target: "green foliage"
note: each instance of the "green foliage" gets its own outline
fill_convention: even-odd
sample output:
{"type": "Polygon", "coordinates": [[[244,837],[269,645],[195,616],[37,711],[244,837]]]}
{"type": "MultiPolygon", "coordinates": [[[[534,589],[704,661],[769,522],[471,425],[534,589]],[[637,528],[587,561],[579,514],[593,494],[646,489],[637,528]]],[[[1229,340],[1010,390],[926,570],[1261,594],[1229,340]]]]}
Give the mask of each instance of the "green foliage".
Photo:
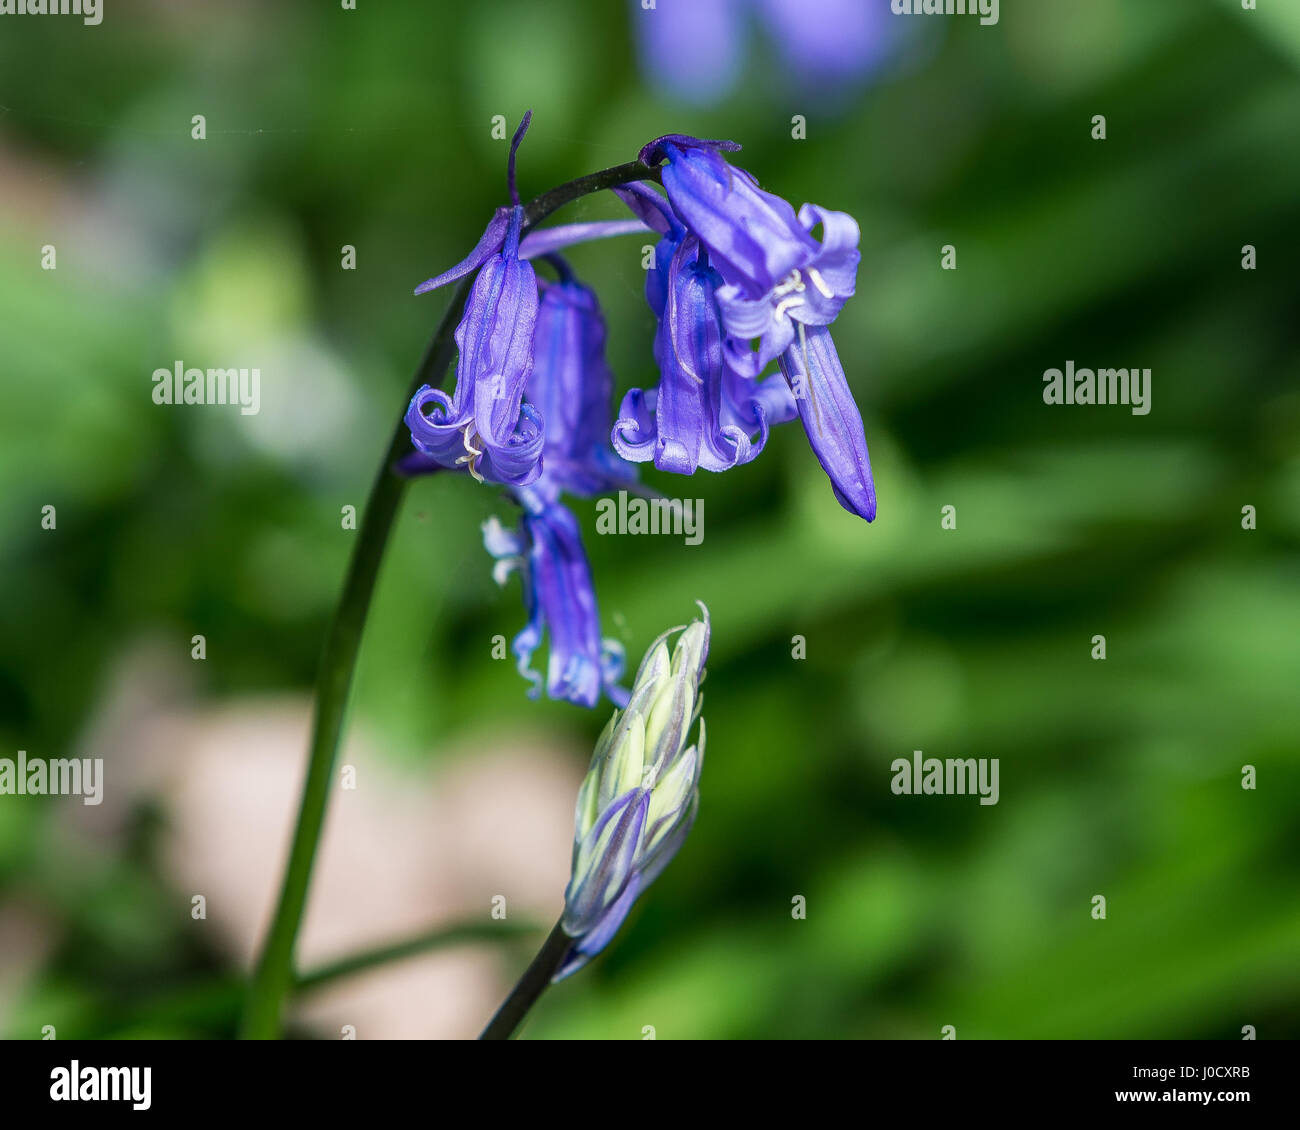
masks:
{"type": "MultiPolygon", "coordinates": [[[[705,498],[705,542],[595,536],[592,508],[580,508],[607,627],[633,653],[707,601],[715,630],[704,697],[710,746],[693,836],[601,960],[542,1000],[527,1031],[537,1037],[781,1037],[1017,1037],[1179,1037],[1300,1036],[1300,881],[1294,867],[1300,709],[1300,417],[1293,253],[1300,240],[1296,23],[1209,2],[1008,4],[995,29],[926,21],[932,48],[835,113],[795,104],[770,74],[709,112],[665,103],[637,75],[624,5],[498,3],[349,13],[295,4],[108,15],[102,27],[7,26],[0,48],[0,229],[0,754],[72,755],[126,654],[141,641],[204,630],[221,655],[185,673],[209,702],[308,689],[350,547],[339,508],[360,504],[443,296],[412,298],[412,286],[463,256],[504,191],[504,146],[490,138],[490,116],[536,112],[519,164],[524,193],[630,158],[649,137],[674,130],[743,141],[743,163],[776,192],[854,213],[863,227],[860,288],[836,326],[837,342],[866,419],[881,508],[870,528],[839,510],[795,423],[776,434],[757,463],[722,476],[646,476],[667,493],[705,498]],[[149,403],[149,372],[176,359],[221,366],[255,346],[285,359],[256,419],[179,411],[149,403]],[[1066,363],[1153,369],[1152,413],[1044,406],[1040,374],[1066,363]],[[912,753],[1001,759],[1001,803],[890,793],[890,762],[912,753]],[[793,113],[809,115],[808,140],[790,140],[793,113]],[[338,270],[342,245],[358,247],[358,270],[338,270]],[[38,269],[44,243],[58,246],[58,270],[38,269]],[[190,116],[202,112],[210,140],[189,139],[190,116]],[[45,504],[58,507],[58,534],[40,529],[45,504]],[[957,247],[958,270],[939,270],[942,245],[957,247]],[[1095,113],[1107,115],[1108,140],[1090,140],[1095,113]],[[1258,270],[1241,270],[1242,245],[1258,248],[1258,270]]],[[[58,835],[54,804],[0,797],[0,905],[35,915],[53,942],[10,1012],[7,1035],[230,1035],[233,969],[185,930],[187,903],[158,873],[155,813],[140,811],[129,849],[104,855],[58,835]]],[[[497,590],[478,526],[509,507],[491,491],[441,477],[412,487],[388,557],[363,651],[354,710],[401,773],[495,724],[565,734],[589,749],[608,715],[528,700],[512,664],[491,662],[486,641],[523,623],[516,582],[497,590]]],[[[603,295],[619,389],[654,381],[638,239],[579,249],[574,263],[603,295]]],[[[559,221],[619,214],[602,200],[582,203],[559,221]]]]}

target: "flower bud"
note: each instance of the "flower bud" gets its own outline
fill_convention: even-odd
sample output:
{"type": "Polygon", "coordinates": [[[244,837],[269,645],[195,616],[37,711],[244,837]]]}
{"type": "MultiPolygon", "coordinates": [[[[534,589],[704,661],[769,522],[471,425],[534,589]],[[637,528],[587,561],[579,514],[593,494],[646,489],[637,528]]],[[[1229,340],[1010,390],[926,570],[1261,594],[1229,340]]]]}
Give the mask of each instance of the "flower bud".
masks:
{"type": "Polygon", "coordinates": [[[583,966],[612,939],[638,895],[655,879],[679,849],[694,821],[705,741],[704,722],[700,719],[698,741],[688,745],[690,731],[699,715],[701,700],[699,693],[709,641],[708,611],[702,603],[703,619],[664,633],[651,645],[635,677],[626,709],[614,712],[599,740],[577,800],[572,875],[566,892],[562,929],[574,941],[554,980],[560,980],[583,966]],[[681,632],[671,655],[666,642],[677,631],[681,632]]]}

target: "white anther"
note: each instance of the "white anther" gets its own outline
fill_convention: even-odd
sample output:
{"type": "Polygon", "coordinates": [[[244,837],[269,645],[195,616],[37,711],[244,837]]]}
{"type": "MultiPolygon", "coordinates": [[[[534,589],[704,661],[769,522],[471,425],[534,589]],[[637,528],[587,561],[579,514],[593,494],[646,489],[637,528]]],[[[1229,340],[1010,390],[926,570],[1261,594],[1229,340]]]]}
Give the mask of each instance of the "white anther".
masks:
{"type": "Polygon", "coordinates": [[[796,269],[780,284],[774,289],[773,294],[779,297],[795,292],[803,292],[806,288],[802,280],[800,271],[796,269]]]}
{"type": "Polygon", "coordinates": [[[472,425],[467,425],[463,430],[463,442],[468,454],[457,459],[457,464],[468,464],[468,469],[472,477],[479,482],[485,481],[482,475],[477,471],[475,459],[483,454],[481,450],[474,448],[471,442],[472,425]]]}
{"type": "Polygon", "coordinates": [[[815,268],[808,268],[807,272],[810,279],[824,297],[829,299],[834,297],[833,292],[815,268]]]}

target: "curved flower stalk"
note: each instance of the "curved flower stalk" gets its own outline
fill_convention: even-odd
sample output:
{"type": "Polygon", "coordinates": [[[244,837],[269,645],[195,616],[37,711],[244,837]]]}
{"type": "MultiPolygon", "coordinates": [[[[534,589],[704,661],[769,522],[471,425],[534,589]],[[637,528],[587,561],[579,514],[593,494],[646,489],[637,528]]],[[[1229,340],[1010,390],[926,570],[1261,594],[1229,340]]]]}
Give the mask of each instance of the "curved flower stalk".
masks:
{"type": "MultiPolygon", "coordinates": [[[[285,1000],[298,984],[293,972],[299,930],[331,791],[357,660],[375,588],[406,485],[401,456],[410,450],[410,434],[403,416],[398,417],[369,492],[339,600],[322,651],[304,781],[290,846],[274,911],[244,998],[239,1030],[243,1038],[264,1039],[278,1037],[285,1000]]],[[[540,194],[525,206],[523,231],[581,197],[652,175],[636,160],[576,178],[540,194]]],[[[453,357],[453,330],[470,287],[459,284],[428,343],[407,394],[408,399],[427,383],[440,384],[453,357]]],[[[410,951],[409,946],[389,947],[381,956],[385,960],[410,951]]],[[[427,470],[433,461],[418,453],[419,470],[427,470]]],[[[519,204],[511,177],[511,200],[519,204]]],[[[490,246],[482,258],[497,250],[490,246]]],[[[556,945],[564,938],[557,930],[556,945]]]]}
{"type": "Polygon", "coordinates": [[[563,918],[485,1035],[508,1035],[549,981],[578,969],[610,942],[635,900],[677,852],[694,818],[705,733],[689,744],[708,645],[708,617],[685,628],[671,656],[662,636],[641,665],[629,698],[616,689],[622,653],[600,638],[594,587],[575,518],[561,499],[635,483],[633,462],[650,458],[673,470],[736,466],[758,454],[772,425],[799,415],[843,505],[870,520],[875,502],[862,426],[827,328],[854,287],[857,229],[847,217],[807,206],[798,214],[720,157],[736,145],[670,135],[648,145],[637,160],[577,178],[521,204],[514,177],[515,156],[530,117],[526,114],[511,147],[507,179],[511,204],[497,209],[468,258],[417,288],[422,293],[460,281],[418,368],[409,399],[371,488],[342,594],[322,655],[307,774],[276,908],[247,996],[240,1033],[257,1039],[278,1034],[283,1003],[293,986],[294,952],[329,797],[357,657],[382,560],[400,507],[404,474],[445,471],[504,486],[523,511],[516,533],[490,522],[486,532],[499,580],[516,567],[524,574],[528,624],[515,640],[521,671],[555,696],[593,707],[603,690],[624,707],[602,737],[577,806],[573,868],[563,918]],[[659,388],[635,395],[618,428],[630,460],[611,450],[611,377],[604,359],[604,322],[594,295],[575,279],[557,249],[633,230],[658,233],[657,269],[647,281],[647,298],[658,319],[659,388]],[[604,189],[621,189],[636,218],[534,231],[533,226],[567,203],[604,189]],[[551,644],[545,680],[529,664],[545,633],[551,644]],[[744,355],[776,355],[783,373],[762,381],[762,364],[744,355]],[[453,394],[436,391],[452,360],[453,340],[459,353],[453,394]],[[559,279],[539,282],[531,260],[546,258],[559,279]],[[666,198],[641,181],[666,182],[666,198]]]}

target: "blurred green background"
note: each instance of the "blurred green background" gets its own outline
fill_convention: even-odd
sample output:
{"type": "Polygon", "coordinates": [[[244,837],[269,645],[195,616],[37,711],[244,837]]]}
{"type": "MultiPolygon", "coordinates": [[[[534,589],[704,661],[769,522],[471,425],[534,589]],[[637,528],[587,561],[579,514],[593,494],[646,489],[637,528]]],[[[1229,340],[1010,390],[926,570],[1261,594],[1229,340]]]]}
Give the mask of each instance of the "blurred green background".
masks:
{"type": "MultiPolygon", "coordinates": [[[[631,156],[665,131],[736,139],[767,189],[854,213],[863,228],[858,290],[834,328],[865,421],[881,503],[870,527],[838,508],[797,424],[777,431],[758,462],[722,476],[644,476],[663,491],[705,499],[705,541],[595,536],[593,505],[578,501],[606,627],[635,656],[702,598],[714,615],[701,816],[690,839],[601,960],[542,999],[526,1032],[531,1037],[786,1037],[1047,1038],[1300,1036],[1300,678],[1300,360],[1294,251],[1300,243],[1300,8],[1264,0],[1256,13],[1231,0],[1003,0],[1000,23],[914,18],[867,82],[835,100],[786,81],[769,41],[751,35],[740,85],[711,107],[675,100],[637,65],[638,5],[498,0],[472,5],[107,3],[101,27],[65,18],[0,18],[0,755],[106,757],[106,804],[0,796],[0,1033],[12,1037],[232,1035],[231,992],[276,876],[303,743],[265,738],[264,704],[304,704],[355,534],[340,529],[340,507],[361,504],[410,376],[447,296],[412,297],[412,286],[463,257],[503,194],[506,144],[491,137],[492,116],[536,115],[519,160],[524,196],[631,156]],[[175,363],[262,367],[261,413],[154,406],[150,373],[175,363]],[[1153,369],[1152,413],[1044,406],[1041,373],[1067,362],[1153,369]],[[889,762],[918,748],[935,757],[1000,758],[1001,801],[892,795],[889,762]],[[192,919],[187,852],[231,862],[229,892],[192,919]],[[221,807],[262,793],[257,761],[233,757],[266,739],[290,768],[274,804],[221,807]],[[163,715],[162,768],[134,769],[142,719],[163,715]],[[245,888],[259,891],[239,941],[220,923],[245,888]],[[189,790],[219,801],[207,827],[171,802],[189,790]],[[241,860],[238,844],[262,826],[274,850],[241,860]],[[216,743],[197,782],[187,751],[216,743]],[[957,247],[958,270],[940,270],[942,245],[957,247]],[[190,138],[192,115],[206,115],[207,141],[190,138]]],[[[513,664],[490,659],[491,639],[523,625],[518,581],[496,588],[478,527],[511,509],[492,489],[432,479],[410,489],[373,608],[351,713],[394,797],[412,803],[476,759],[532,750],[559,775],[543,815],[559,828],[606,712],[528,700],[513,664]]],[[[603,298],[618,392],[655,381],[637,238],[577,249],[572,261],[603,298]]],[[[528,947],[485,945],[452,974],[483,983],[462,1023],[408,1017],[401,1032],[470,1035],[526,959],[528,947]]],[[[366,878],[447,866],[377,832],[352,864],[366,878]]],[[[521,818],[484,777],[473,835],[508,837],[521,818]]],[[[447,874],[448,906],[483,907],[504,886],[478,873],[447,874]]],[[[549,887],[517,896],[556,910],[568,854],[560,832],[549,887]]],[[[418,884],[397,891],[413,921],[439,916],[418,884]]],[[[618,216],[614,200],[589,199],[555,220],[618,216]]],[[[333,1022],[302,1014],[294,1032],[334,1038],[333,1022]]]]}

